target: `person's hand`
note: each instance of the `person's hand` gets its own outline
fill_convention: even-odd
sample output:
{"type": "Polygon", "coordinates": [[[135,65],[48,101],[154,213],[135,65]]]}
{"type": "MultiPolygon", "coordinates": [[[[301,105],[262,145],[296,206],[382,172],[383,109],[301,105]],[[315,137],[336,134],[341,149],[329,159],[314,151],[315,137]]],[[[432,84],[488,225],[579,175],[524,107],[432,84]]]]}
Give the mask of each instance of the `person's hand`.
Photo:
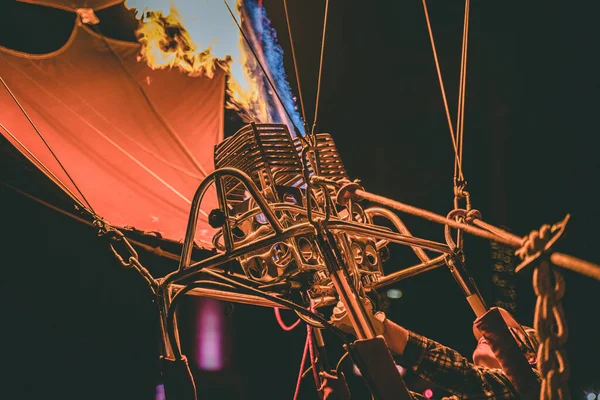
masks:
{"type": "MultiPolygon", "coordinates": [[[[330,319],[330,323],[345,332],[354,335],[356,334],[344,305],[340,300],[334,308],[330,319]]],[[[371,302],[368,298],[362,300],[368,316],[375,330],[375,336],[383,335],[385,329],[384,324],[386,317],[383,312],[378,312],[373,315],[373,308],[371,302]]]]}
{"type": "Polygon", "coordinates": [[[346,400],[350,399],[350,394],[349,389],[346,382],[344,374],[341,371],[339,379],[332,370],[332,373],[326,372],[324,371],[319,373],[322,381],[319,391],[323,390],[323,400],[346,400]]]}

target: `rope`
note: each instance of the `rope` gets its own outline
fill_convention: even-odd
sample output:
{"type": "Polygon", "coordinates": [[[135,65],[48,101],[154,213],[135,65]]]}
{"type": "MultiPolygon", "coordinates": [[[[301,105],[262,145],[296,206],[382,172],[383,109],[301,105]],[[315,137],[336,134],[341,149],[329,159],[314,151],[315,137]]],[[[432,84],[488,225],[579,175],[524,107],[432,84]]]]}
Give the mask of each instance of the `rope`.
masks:
{"type": "Polygon", "coordinates": [[[285,113],[293,127],[297,135],[305,144],[309,144],[307,140],[300,132],[298,128],[295,124],[281,97],[277,89],[273,83],[270,77],[251,44],[246,34],[242,28],[226,0],[223,1],[236,25],[237,26],[245,41],[262,71],[267,81],[275,94],[283,109],[285,113]]]}
{"type": "Polygon", "coordinates": [[[15,187],[4,181],[0,181],[0,185],[2,185],[12,190],[17,193],[26,197],[40,204],[71,218],[75,220],[83,223],[90,226],[93,226],[92,222],[85,219],[77,216],[70,212],[64,210],[47,202],[29,194],[15,187]]]}
{"type": "MultiPolygon", "coordinates": [[[[311,326],[307,324],[306,326],[309,351],[309,357],[311,365],[311,368],[313,372],[313,378],[318,392],[319,398],[322,398],[322,393],[318,389],[321,385],[316,365],[317,360],[314,353],[313,336],[313,331],[311,326]]],[[[315,311],[314,310],[311,306],[311,310],[315,311]]],[[[304,375],[302,373],[302,378],[304,375]]]]}
{"type": "Polygon", "coordinates": [[[470,13],[470,0],[465,0],[465,11],[463,29],[463,35],[461,61],[459,92],[458,100],[457,121],[456,132],[459,151],[458,164],[457,164],[455,159],[454,176],[456,181],[458,171],[460,171],[458,178],[459,180],[464,181],[464,176],[462,172],[464,128],[464,112],[465,108],[466,86],[467,55],[468,51],[469,11],[470,13]]]}
{"type": "Polygon", "coordinates": [[[285,331],[290,331],[294,329],[301,321],[301,318],[296,321],[291,325],[286,325],[281,316],[280,309],[281,308],[275,307],[274,306],[274,311],[276,319],[280,327],[285,331]]]}
{"type": "Polygon", "coordinates": [[[297,380],[293,399],[296,400],[298,399],[299,392],[302,379],[303,372],[307,354],[308,352],[310,339],[310,335],[309,331],[307,331],[307,335],[303,352],[298,376],[297,380]]]}
{"type": "MultiPolygon", "coordinates": [[[[191,201],[157,174],[111,139],[101,131],[65,103],[28,75],[19,69],[16,70],[32,82],[49,96],[72,113],[91,129],[103,138],[129,158],[141,168],[147,172],[188,204],[191,204],[191,201]]],[[[205,211],[201,210],[201,213],[206,219],[208,216],[205,211]]]]}
{"type": "Polygon", "coordinates": [[[324,20],[324,24],[322,34],[321,48],[319,68],[318,76],[316,97],[315,106],[315,110],[313,124],[311,132],[316,146],[316,138],[314,138],[318,115],[319,106],[320,92],[322,73],[323,62],[325,45],[326,32],[327,28],[328,10],[329,0],[326,0],[325,7],[324,20]]]}
{"type": "Polygon", "coordinates": [[[455,163],[457,163],[459,167],[459,173],[462,177],[462,167],[459,158],[458,152],[458,148],[453,128],[450,114],[442,77],[439,63],[430,21],[427,7],[426,0],[422,0],[425,16],[434,58],[436,68],[439,82],[448,124],[455,155],[455,163]]]}
{"type": "MultiPolygon", "coordinates": [[[[13,93],[2,78],[0,76],[0,81],[19,108],[33,128],[50,152],[61,168],[73,185],[84,201],[87,205],[90,211],[94,214],[96,214],[93,209],[93,208],[75,182],[49,144],[45,139],[42,134],[27,113],[13,93]]],[[[8,132],[8,130],[4,127],[2,128],[8,132]]],[[[39,160],[35,159],[39,162],[39,160]]]]}
{"type": "MultiPolygon", "coordinates": [[[[49,208],[50,209],[90,226],[94,226],[93,223],[83,218],[77,216],[70,212],[64,210],[19,189],[3,181],[0,181],[0,185],[2,185],[29,199],[49,208]]],[[[156,255],[162,257],[177,261],[180,259],[180,255],[179,255],[163,250],[160,246],[154,247],[133,239],[127,239],[132,243],[148,252],[156,255]]],[[[211,244],[200,239],[195,240],[207,246],[211,245],[211,244]]]]}
{"type": "Polygon", "coordinates": [[[305,132],[308,132],[308,129],[306,116],[301,86],[299,73],[297,65],[297,61],[295,53],[295,48],[292,35],[291,25],[288,13],[287,0],[283,0],[286,20],[286,24],[288,29],[288,33],[290,41],[293,62],[296,78],[301,108],[302,116],[304,122],[305,132]]]}
{"type": "Polygon", "coordinates": [[[30,157],[30,161],[34,162],[48,177],[52,181],[58,186],[66,192],[72,200],[80,206],[85,209],[85,206],[67,186],[46,167],[25,145],[9,130],[0,122],[0,127],[27,153],[26,156],[30,157]]]}
{"type": "MultiPolygon", "coordinates": [[[[444,234],[446,243],[453,253],[456,253],[457,251],[462,249],[462,236],[458,232],[456,241],[452,238],[451,229],[450,225],[444,225],[444,234]]],[[[458,222],[464,223],[467,214],[466,210],[460,209],[455,208],[448,213],[446,217],[448,219],[453,219],[458,222]]],[[[457,231],[460,232],[460,230],[457,231]]]]}

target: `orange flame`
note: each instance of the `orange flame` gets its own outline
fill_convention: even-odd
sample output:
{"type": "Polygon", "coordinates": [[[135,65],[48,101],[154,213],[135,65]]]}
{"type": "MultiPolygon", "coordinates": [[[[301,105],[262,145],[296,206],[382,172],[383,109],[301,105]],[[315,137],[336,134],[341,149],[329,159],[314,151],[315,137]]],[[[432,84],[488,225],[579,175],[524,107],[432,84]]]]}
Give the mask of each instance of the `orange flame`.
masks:
{"type": "Polygon", "coordinates": [[[220,58],[213,56],[210,46],[202,50],[197,47],[188,31],[183,25],[181,16],[172,2],[169,15],[164,15],[162,11],[150,11],[144,10],[141,27],[136,31],[137,38],[142,47],[138,60],[146,62],[150,68],[155,69],[179,68],[194,77],[203,76],[212,78],[217,67],[223,69],[228,75],[228,82],[227,89],[228,99],[226,107],[235,110],[245,122],[253,120],[264,122],[269,122],[269,117],[266,103],[261,98],[260,78],[251,76],[247,68],[243,68],[245,85],[240,84],[231,73],[231,65],[235,62],[244,66],[248,60],[241,38],[239,43],[240,59],[234,61],[230,54],[220,58]]]}
{"type": "Polygon", "coordinates": [[[269,122],[269,115],[266,102],[262,100],[260,86],[257,79],[251,76],[246,68],[244,68],[244,74],[249,87],[254,88],[251,90],[246,90],[234,79],[232,75],[228,76],[227,92],[229,99],[225,107],[236,111],[245,122],[255,121],[264,122],[269,122]]]}
{"type": "Polygon", "coordinates": [[[212,78],[217,66],[227,71],[232,60],[230,56],[220,59],[213,56],[210,47],[203,50],[198,50],[188,32],[182,25],[180,16],[176,9],[172,8],[170,14],[165,17],[161,11],[152,11],[145,13],[142,26],[136,32],[139,41],[142,45],[140,59],[144,61],[153,69],[161,69],[179,67],[191,76],[205,76],[212,78]]]}

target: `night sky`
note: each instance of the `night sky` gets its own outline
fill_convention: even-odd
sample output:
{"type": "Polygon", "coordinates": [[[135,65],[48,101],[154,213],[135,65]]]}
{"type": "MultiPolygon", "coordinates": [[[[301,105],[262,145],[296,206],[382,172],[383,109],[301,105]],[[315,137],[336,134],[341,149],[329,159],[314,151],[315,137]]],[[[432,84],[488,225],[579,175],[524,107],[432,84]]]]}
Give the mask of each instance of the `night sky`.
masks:
{"type": "MultiPolygon", "coordinates": [[[[522,235],[572,213],[566,236],[559,245],[559,250],[600,264],[598,249],[600,214],[597,210],[600,132],[597,118],[599,103],[597,3],[490,1],[473,0],[471,12],[463,168],[474,207],[482,212],[484,220],[522,235]]],[[[0,397],[15,399],[52,398],[77,399],[152,399],[159,380],[157,326],[151,295],[135,272],[121,268],[92,228],[50,210],[0,185],[1,253],[0,297],[5,310],[0,337],[2,345],[0,397]]],[[[332,0],[330,7],[317,130],[331,133],[351,177],[360,179],[367,190],[445,215],[452,207],[453,151],[420,0],[343,2],[332,0]]],[[[221,373],[194,372],[208,399],[292,399],[305,333],[302,327],[288,333],[278,329],[272,310],[236,305],[227,319],[228,366],[221,373]]],[[[389,301],[388,318],[470,355],[476,343],[471,333],[472,313],[448,271],[441,268],[394,285],[403,291],[402,299],[389,301]]],[[[574,399],[584,399],[588,391],[600,392],[599,334],[600,283],[565,270],[566,288],[564,307],[570,332],[567,350],[571,364],[570,388],[574,399]]],[[[75,17],[67,12],[23,4],[7,6],[1,16],[0,45],[40,54],[59,48],[71,32],[75,17]]],[[[313,119],[324,0],[288,0],[308,121],[313,119]]],[[[430,0],[428,6],[452,115],[456,115],[463,6],[459,0],[430,0]]],[[[59,193],[40,180],[0,141],[0,180],[36,193],[53,204],[65,204],[59,193]]],[[[466,247],[467,266],[489,305],[504,298],[493,280],[490,244],[483,239],[467,238],[466,247]]],[[[517,293],[516,316],[525,324],[532,325],[534,301],[530,269],[509,278],[517,293]]],[[[135,25],[122,5],[98,12],[105,35],[130,40],[135,25]]],[[[296,91],[282,0],[263,0],[284,51],[290,83],[296,91]]],[[[184,353],[193,353],[192,321],[196,298],[183,303],[180,316],[184,353]]],[[[407,215],[404,219],[414,235],[443,242],[443,228],[407,215]]],[[[390,272],[416,262],[405,249],[392,248],[392,257],[384,267],[390,272]]],[[[175,266],[171,262],[141,252],[143,264],[159,276],[175,266]]],[[[317,398],[309,375],[301,388],[301,398],[317,398]]],[[[228,111],[225,127],[228,136],[239,127],[239,121],[228,111]]],[[[335,338],[326,336],[332,348],[331,357],[343,353],[335,338]]],[[[351,380],[358,399],[365,393],[361,381],[351,380]]],[[[415,389],[425,389],[414,380],[415,389]]]]}

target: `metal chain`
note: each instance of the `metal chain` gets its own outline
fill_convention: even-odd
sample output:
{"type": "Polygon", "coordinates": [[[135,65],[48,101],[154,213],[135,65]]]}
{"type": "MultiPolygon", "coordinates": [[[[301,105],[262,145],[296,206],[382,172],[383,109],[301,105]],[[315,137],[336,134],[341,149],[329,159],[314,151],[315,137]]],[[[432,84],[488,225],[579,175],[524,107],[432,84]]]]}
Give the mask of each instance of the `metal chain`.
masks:
{"type": "Polygon", "coordinates": [[[561,301],[565,292],[565,280],[558,270],[553,268],[548,260],[544,258],[535,269],[533,275],[533,287],[537,297],[534,320],[534,324],[540,343],[537,359],[537,366],[542,378],[540,400],[569,400],[570,396],[567,385],[570,371],[564,346],[567,340],[568,332],[561,301]]]}
{"type": "Polygon", "coordinates": [[[146,281],[149,285],[152,291],[156,294],[158,287],[158,283],[154,277],[151,274],[141,263],[137,252],[129,241],[120,230],[116,229],[100,219],[96,219],[93,224],[99,229],[98,234],[100,236],[107,236],[111,241],[109,247],[116,259],[120,262],[123,267],[129,268],[133,267],[146,281]],[[123,245],[128,254],[126,256],[122,256],[114,246],[118,243],[123,245]]]}

